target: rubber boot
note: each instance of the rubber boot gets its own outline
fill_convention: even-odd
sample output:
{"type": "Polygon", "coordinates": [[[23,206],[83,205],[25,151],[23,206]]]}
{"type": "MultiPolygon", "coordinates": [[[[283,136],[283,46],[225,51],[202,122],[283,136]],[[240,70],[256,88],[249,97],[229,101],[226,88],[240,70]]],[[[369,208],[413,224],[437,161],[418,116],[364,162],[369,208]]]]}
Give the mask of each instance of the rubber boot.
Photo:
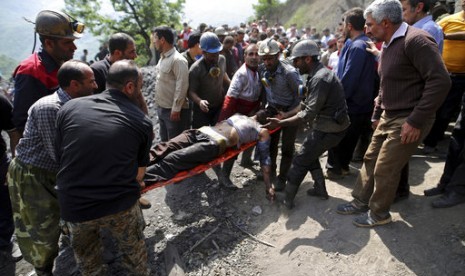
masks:
{"type": "Polygon", "coordinates": [[[307,192],[308,195],[311,196],[319,197],[320,199],[327,200],[329,197],[326,188],[325,182],[325,178],[322,170],[321,169],[317,169],[310,172],[312,176],[314,183],[314,184],[313,188],[309,189],[307,192]]]}
{"type": "Polygon", "coordinates": [[[282,203],[289,209],[291,209],[295,206],[294,204],[294,200],[299,188],[300,184],[300,183],[296,185],[295,183],[292,183],[288,181],[285,187],[285,195],[283,201],[282,199],[282,203]]]}
{"type": "Polygon", "coordinates": [[[223,186],[229,189],[233,189],[233,190],[237,189],[237,185],[236,187],[229,178],[225,176],[222,169],[220,165],[217,165],[212,168],[217,176],[218,180],[219,183],[223,186]]]}

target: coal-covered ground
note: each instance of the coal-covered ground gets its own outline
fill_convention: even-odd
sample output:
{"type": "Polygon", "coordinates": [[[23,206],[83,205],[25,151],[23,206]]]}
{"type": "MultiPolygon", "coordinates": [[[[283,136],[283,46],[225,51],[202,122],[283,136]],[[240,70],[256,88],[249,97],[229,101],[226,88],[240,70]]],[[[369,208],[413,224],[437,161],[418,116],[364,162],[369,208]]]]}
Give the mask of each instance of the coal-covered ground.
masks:
{"type": "MultiPolygon", "coordinates": [[[[391,212],[394,221],[388,225],[371,229],[361,229],[352,225],[353,216],[342,216],[335,212],[336,205],[349,200],[361,163],[351,163],[351,175],[337,181],[326,181],[330,200],[321,200],[308,197],[305,192],[314,183],[308,174],[296,197],[296,207],[290,211],[276,203],[271,203],[265,199],[264,183],[255,179],[259,169],[258,163],[250,168],[234,167],[231,178],[239,189],[234,191],[222,187],[211,170],[178,183],[149,191],[144,195],[152,204],[151,208],[143,211],[146,223],[145,234],[152,275],[180,275],[181,269],[189,276],[210,275],[284,275],[301,276],[316,275],[393,275],[465,275],[465,204],[446,209],[433,209],[430,204],[435,198],[423,197],[423,190],[436,185],[442,173],[450,132],[448,132],[445,139],[440,143],[437,151],[429,155],[422,154],[420,148],[412,157],[410,163],[410,198],[392,205],[391,212]],[[171,262],[176,259],[181,268],[172,269],[171,262]]],[[[79,275],[75,263],[72,250],[64,237],[61,243],[60,254],[55,263],[55,276],[79,275]]],[[[104,261],[109,264],[110,275],[130,275],[119,266],[121,256],[117,253],[112,238],[103,232],[105,246],[104,261]]],[[[144,95],[148,103],[151,118],[157,134],[157,119],[154,111],[153,98],[155,72],[153,67],[144,68],[144,95]]],[[[0,270],[0,275],[27,275],[33,268],[24,260],[15,264],[11,262],[0,270]]],[[[301,128],[295,147],[299,148],[305,136],[306,128],[301,128]]],[[[326,155],[320,160],[323,167],[326,162],[326,155]]]]}
{"type": "MultiPolygon", "coordinates": [[[[243,189],[236,191],[230,190],[220,186],[212,171],[189,178],[180,183],[153,190],[144,195],[152,204],[151,208],[143,211],[146,224],[145,233],[152,275],[167,275],[167,269],[165,263],[165,250],[168,243],[179,253],[182,267],[188,275],[258,275],[253,262],[248,258],[248,254],[257,246],[269,247],[253,240],[247,233],[252,234],[255,225],[263,214],[263,208],[273,206],[264,198],[265,190],[262,182],[257,183],[255,176],[259,169],[258,164],[252,168],[233,172],[233,176],[238,186],[243,189]]],[[[77,269],[72,250],[66,237],[62,236],[59,256],[55,262],[55,275],[80,275],[77,269]]],[[[153,97],[155,86],[155,67],[146,67],[142,68],[144,78],[143,93],[148,105],[150,117],[154,126],[154,132],[158,135],[158,126],[153,97]]],[[[103,232],[105,248],[104,261],[109,264],[111,275],[128,275],[119,265],[120,260],[112,239],[107,233],[103,232]]],[[[32,269],[31,265],[23,260],[15,264],[11,264],[0,271],[2,275],[27,275],[32,269]]],[[[154,142],[158,141],[157,136],[154,142]]]]}

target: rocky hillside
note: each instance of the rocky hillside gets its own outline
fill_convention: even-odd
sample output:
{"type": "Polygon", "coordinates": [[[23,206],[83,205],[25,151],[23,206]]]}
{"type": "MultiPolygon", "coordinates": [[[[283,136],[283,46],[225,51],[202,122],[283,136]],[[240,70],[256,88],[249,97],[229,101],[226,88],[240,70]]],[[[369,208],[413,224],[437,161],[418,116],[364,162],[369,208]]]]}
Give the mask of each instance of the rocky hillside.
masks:
{"type": "Polygon", "coordinates": [[[332,0],[295,0],[291,1],[287,1],[284,8],[280,10],[279,14],[275,14],[270,20],[273,24],[277,19],[286,26],[290,26],[292,23],[296,23],[300,27],[312,26],[320,30],[326,27],[333,29],[336,27],[341,20],[341,16],[344,12],[353,7],[360,7],[364,8],[372,2],[371,0],[348,0],[344,1],[332,0]]]}
{"type": "MultiPolygon", "coordinates": [[[[273,24],[278,21],[288,27],[295,22],[299,28],[310,26],[315,27],[319,30],[328,27],[332,30],[336,27],[341,20],[342,14],[349,9],[355,7],[360,7],[365,8],[374,0],[347,0],[343,1],[335,0],[287,0],[282,9],[268,20],[273,24]]],[[[455,11],[461,10],[460,1],[455,1],[455,11]]],[[[446,3],[451,1],[438,1],[446,3]]],[[[449,5],[453,7],[453,3],[449,5]]],[[[444,9],[448,9],[443,6],[444,9]]]]}

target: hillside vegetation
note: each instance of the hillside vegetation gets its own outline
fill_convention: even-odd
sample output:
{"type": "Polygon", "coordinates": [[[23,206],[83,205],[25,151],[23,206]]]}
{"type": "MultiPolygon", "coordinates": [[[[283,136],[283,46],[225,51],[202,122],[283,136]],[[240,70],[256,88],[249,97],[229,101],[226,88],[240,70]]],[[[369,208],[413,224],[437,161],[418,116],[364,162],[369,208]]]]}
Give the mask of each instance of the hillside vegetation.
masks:
{"type": "Polygon", "coordinates": [[[303,28],[308,26],[315,27],[320,31],[327,26],[332,30],[336,27],[341,20],[342,14],[349,9],[355,7],[359,7],[366,8],[373,0],[348,0],[344,1],[336,0],[288,0],[283,4],[284,8],[280,9],[278,12],[273,14],[269,20],[270,20],[273,25],[278,17],[283,26],[289,27],[292,23],[296,23],[299,28],[303,28]]]}

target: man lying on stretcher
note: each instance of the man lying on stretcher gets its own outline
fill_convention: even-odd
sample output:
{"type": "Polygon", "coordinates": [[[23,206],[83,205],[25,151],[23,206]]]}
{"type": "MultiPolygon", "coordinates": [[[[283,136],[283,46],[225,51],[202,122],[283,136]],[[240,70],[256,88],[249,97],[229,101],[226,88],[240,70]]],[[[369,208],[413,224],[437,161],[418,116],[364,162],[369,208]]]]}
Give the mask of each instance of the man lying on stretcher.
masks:
{"type": "MultiPolygon", "coordinates": [[[[152,147],[150,154],[151,160],[144,179],[147,184],[168,180],[181,171],[192,169],[198,165],[210,162],[225,152],[228,147],[239,147],[243,144],[258,140],[255,152],[255,159],[260,161],[260,165],[263,173],[267,199],[273,200],[275,196],[270,179],[270,168],[271,162],[269,150],[270,142],[270,137],[267,129],[261,127],[261,124],[266,124],[267,113],[262,109],[255,116],[249,117],[244,115],[236,114],[224,121],[218,123],[214,126],[205,126],[198,129],[193,129],[187,130],[166,142],[162,142],[152,147]]],[[[225,173],[219,165],[213,168],[218,177],[219,182],[227,187],[236,187],[229,178],[230,171],[225,173]]]]}

